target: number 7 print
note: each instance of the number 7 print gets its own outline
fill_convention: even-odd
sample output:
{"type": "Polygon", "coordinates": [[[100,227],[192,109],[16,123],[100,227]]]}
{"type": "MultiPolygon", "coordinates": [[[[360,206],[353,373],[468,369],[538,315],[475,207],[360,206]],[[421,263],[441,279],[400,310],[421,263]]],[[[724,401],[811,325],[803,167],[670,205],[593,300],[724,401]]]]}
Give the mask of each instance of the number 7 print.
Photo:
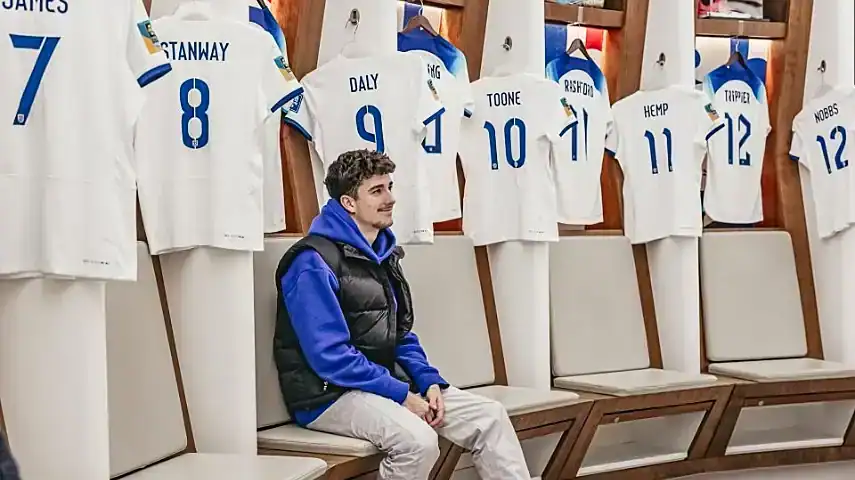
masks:
{"type": "Polygon", "coordinates": [[[33,69],[23,91],[13,124],[22,126],[26,125],[34,102],[50,60],[53,55],[60,40],[58,37],[30,36],[26,35],[10,34],[12,44],[15,49],[38,50],[39,52],[33,69]]]}

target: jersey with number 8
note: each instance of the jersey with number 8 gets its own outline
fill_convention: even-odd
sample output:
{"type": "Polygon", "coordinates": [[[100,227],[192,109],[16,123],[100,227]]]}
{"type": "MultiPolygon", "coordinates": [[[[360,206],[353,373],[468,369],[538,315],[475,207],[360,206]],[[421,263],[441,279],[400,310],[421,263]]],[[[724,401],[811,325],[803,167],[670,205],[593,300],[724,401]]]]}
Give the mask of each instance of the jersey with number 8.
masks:
{"type": "Polygon", "coordinates": [[[263,176],[265,172],[259,135],[264,120],[302,92],[301,88],[269,34],[247,23],[228,20],[183,21],[173,17],[164,17],[154,22],[165,52],[173,64],[174,72],[153,89],[153,96],[144,109],[137,126],[136,155],[138,165],[140,205],[150,249],[154,254],[202,246],[239,250],[259,250],[263,248],[263,176]]]}
{"type": "Polygon", "coordinates": [[[86,2],[58,0],[54,2],[1,2],[0,9],[0,201],[0,277],[52,276],[125,280],[136,279],[135,182],[131,160],[132,125],[143,99],[139,87],[146,86],[171,70],[140,0],[86,2]]]}
{"type": "Polygon", "coordinates": [[[485,78],[472,83],[474,103],[471,118],[464,119],[460,155],[466,179],[463,212],[463,229],[476,245],[485,245],[507,241],[558,241],[558,213],[554,169],[568,152],[552,153],[561,136],[571,130],[576,120],[569,105],[564,99],[562,89],[554,82],[527,73],[503,77],[485,78]]]}
{"type": "Polygon", "coordinates": [[[639,91],[613,104],[614,129],[607,137],[606,148],[613,152],[623,172],[624,232],[633,244],[644,243],[672,236],[700,237],[702,228],[702,219],[700,194],[703,156],[707,151],[707,142],[723,129],[724,125],[714,109],[707,102],[703,93],[681,86],[675,86],[653,91],[639,91]]]}
{"type": "Polygon", "coordinates": [[[795,118],[793,124],[794,131],[790,153],[791,157],[810,171],[810,183],[815,206],[818,233],[823,239],[846,229],[855,223],[855,172],[851,165],[855,158],[855,95],[855,87],[848,86],[831,90],[825,94],[806,103],[803,109],[795,118]]]}
{"type": "Polygon", "coordinates": [[[431,206],[430,185],[422,144],[430,123],[443,121],[445,111],[428,76],[427,69],[422,59],[413,54],[396,52],[388,55],[355,59],[340,57],[332,60],[304,77],[305,101],[292,107],[286,120],[313,142],[324,170],[344,152],[361,149],[375,150],[386,153],[396,165],[393,191],[397,201],[394,209],[392,230],[401,244],[433,242],[433,214],[431,206]]]}

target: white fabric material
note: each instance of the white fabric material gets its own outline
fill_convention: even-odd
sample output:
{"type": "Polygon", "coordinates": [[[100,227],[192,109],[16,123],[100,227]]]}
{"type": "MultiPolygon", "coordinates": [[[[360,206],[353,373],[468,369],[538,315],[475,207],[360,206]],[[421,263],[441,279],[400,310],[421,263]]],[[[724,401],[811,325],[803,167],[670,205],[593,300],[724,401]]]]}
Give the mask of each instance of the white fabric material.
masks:
{"type": "Polygon", "coordinates": [[[200,454],[182,456],[125,478],[135,480],[252,480],[313,480],[319,478],[325,473],[327,466],[323,460],[311,458],[297,457],[251,456],[200,454]]]}
{"type": "Polygon", "coordinates": [[[467,392],[482,396],[496,401],[502,404],[510,416],[520,416],[534,412],[563,407],[577,403],[580,396],[574,393],[551,390],[545,390],[498,385],[468,389],[467,392]]]}
{"type": "Polygon", "coordinates": [[[711,373],[759,382],[797,381],[802,380],[855,377],[855,368],[840,363],[808,358],[794,358],[790,359],[752,361],[740,362],[714,363],[710,365],[709,369],[711,373]]]}
{"type": "Polygon", "coordinates": [[[560,377],[554,380],[555,386],[559,388],[618,396],[629,396],[646,394],[705,386],[716,382],[716,378],[712,375],[700,374],[692,374],[681,372],[650,368],[648,369],[587,375],[560,377]]]}
{"type": "Polygon", "coordinates": [[[807,355],[807,347],[801,301],[791,240],[789,234],[783,231],[762,231],[740,232],[707,232],[700,240],[701,287],[707,358],[715,362],[801,357],[807,355]]]}
{"type": "Polygon", "coordinates": [[[649,355],[633,253],[629,239],[623,236],[579,236],[561,238],[559,242],[550,246],[550,286],[552,371],[556,377],[642,369],[649,367],[649,355]]]}
{"type": "Polygon", "coordinates": [[[258,444],[260,448],[271,450],[289,451],[343,456],[362,457],[373,455],[379,452],[370,442],[355,438],[309,430],[294,424],[288,424],[258,432],[258,444]]]}
{"type": "Polygon", "coordinates": [[[473,462],[482,480],[527,480],[531,478],[518,440],[505,408],[498,402],[451,387],[444,392],[446,412],[444,424],[435,430],[404,407],[388,399],[364,392],[352,391],[347,393],[308,427],[366,439],[388,454],[380,464],[379,478],[383,480],[426,480],[439,455],[438,434],[473,452],[473,462]]]}

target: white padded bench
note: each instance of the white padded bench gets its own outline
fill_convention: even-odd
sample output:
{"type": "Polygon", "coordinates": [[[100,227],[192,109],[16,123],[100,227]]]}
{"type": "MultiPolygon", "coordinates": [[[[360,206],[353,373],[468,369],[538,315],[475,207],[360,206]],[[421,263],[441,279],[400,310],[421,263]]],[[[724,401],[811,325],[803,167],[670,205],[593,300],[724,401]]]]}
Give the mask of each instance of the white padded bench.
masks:
{"type": "Polygon", "coordinates": [[[261,457],[253,455],[184,454],[188,444],[179,392],[152,262],[145,244],[138,243],[139,270],[137,282],[108,282],[106,300],[111,478],[132,473],[124,478],[136,480],[311,480],[322,477],[327,468],[326,462],[317,459],[294,457],[261,457]]]}
{"type": "Polygon", "coordinates": [[[554,384],[557,388],[617,396],[631,396],[708,386],[718,380],[710,375],[665,370],[650,367],[647,340],[632,248],[629,240],[623,236],[575,236],[561,238],[559,242],[550,245],[550,286],[552,357],[554,384]]]}
{"type": "MultiPolygon", "coordinates": [[[[470,239],[460,236],[437,236],[434,245],[408,246],[402,264],[411,287],[415,311],[415,330],[431,361],[446,379],[454,385],[499,401],[512,416],[570,405],[578,402],[578,395],[568,392],[555,392],[491,385],[495,381],[491,349],[473,244],[470,239]]],[[[369,442],[306,430],[290,423],[282,398],[272,351],[276,305],[275,269],[281,257],[298,239],[291,236],[265,239],[265,251],[255,253],[256,337],[259,447],[265,449],[363,457],[379,453],[369,442]]]]}
{"type": "Polygon", "coordinates": [[[788,233],[783,231],[706,232],[700,241],[701,280],[704,315],[704,326],[707,356],[710,361],[709,371],[715,374],[757,382],[771,382],[837,378],[855,376],[855,369],[839,363],[807,358],[807,345],[801,300],[791,239],[788,233]]]}

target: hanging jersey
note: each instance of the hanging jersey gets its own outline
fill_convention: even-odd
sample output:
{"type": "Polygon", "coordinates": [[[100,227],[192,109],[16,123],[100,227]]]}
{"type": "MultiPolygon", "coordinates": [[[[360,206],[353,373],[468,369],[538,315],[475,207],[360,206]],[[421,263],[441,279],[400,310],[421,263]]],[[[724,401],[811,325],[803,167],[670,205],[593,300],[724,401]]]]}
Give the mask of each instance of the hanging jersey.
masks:
{"type": "Polygon", "coordinates": [[[457,157],[460,141],[461,121],[465,112],[470,110],[473,102],[465,55],[452,44],[443,38],[420,30],[415,30],[410,33],[398,33],[398,50],[402,52],[412,52],[422,58],[426,65],[428,74],[446,111],[442,118],[429,124],[426,137],[422,142],[423,154],[429,181],[433,221],[438,222],[461,217],[461,209],[457,171],[457,157]]]}
{"type": "Polygon", "coordinates": [[[841,87],[809,101],[795,118],[793,124],[793,135],[790,156],[810,171],[810,181],[815,207],[818,232],[821,238],[826,238],[846,229],[855,223],[855,181],[851,162],[855,160],[855,150],[852,143],[847,140],[851,137],[855,143],[855,87],[841,87]]]}
{"type": "Polygon", "coordinates": [[[416,55],[396,52],[388,55],[350,59],[340,56],[305,76],[302,81],[306,93],[299,107],[295,101],[285,120],[312,141],[325,170],[344,152],[366,148],[386,153],[396,166],[394,176],[394,193],[397,200],[394,212],[392,229],[401,244],[433,243],[433,218],[430,206],[429,182],[422,143],[431,124],[445,121],[445,110],[428,75],[426,64],[416,55]]]}
{"type": "Polygon", "coordinates": [[[0,97],[0,276],[8,277],[49,276],[126,280],[136,279],[136,253],[135,180],[131,160],[132,126],[144,99],[141,89],[171,70],[140,0],[113,2],[78,2],[58,0],[51,2],[0,2],[0,77],[3,88],[0,97]]]}
{"type": "MultiPolygon", "coordinates": [[[[280,140],[280,132],[282,117],[286,112],[269,116],[262,127],[261,137],[264,172],[263,191],[264,233],[273,233],[282,231],[286,229],[285,208],[285,198],[280,140]]],[[[249,0],[249,23],[256,25],[268,33],[276,44],[286,64],[288,64],[287,49],[284,34],[274,16],[270,10],[266,0],[249,0]]]]}
{"type": "Polygon", "coordinates": [[[771,129],[765,87],[759,77],[738,65],[725,65],[714,70],[705,77],[704,89],[713,106],[724,121],[725,131],[711,140],[712,145],[707,162],[707,174],[704,198],[704,211],[715,221],[737,224],[747,224],[759,222],[763,219],[761,187],[761,174],[767,136],[771,129]]]}
{"type": "Polygon", "coordinates": [[[625,235],[635,244],[644,243],[672,236],[701,236],[702,220],[700,196],[703,158],[707,150],[707,142],[725,127],[713,107],[706,101],[704,93],[685,87],[673,86],[655,91],[639,91],[613,104],[614,128],[607,138],[607,149],[613,152],[621,167],[624,177],[623,195],[625,235]]]}
{"type": "Polygon", "coordinates": [[[558,83],[561,87],[578,121],[577,125],[568,132],[563,141],[568,144],[570,156],[555,159],[564,167],[557,170],[556,182],[560,223],[576,225],[588,225],[603,222],[601,176],[606,134],[613,120],[606,81],[599,67],[591,60],[569,56],[565,53],[548,64],[546,70],[547,78],[558,83]]]}
{"type": "Polygon", "coordinates": [[[264,169],[259,132],[264,120],[301,92],[301,88],[269,35],[245,22],[227,20],[183,21],[172,16],[155,21],[163,47],[173,65],[174,73],[153,90],[154,99],[146,104],[137,127],[136,152],[139,174],[139,198],[150,249],[155,254],[203,246],[237,250],[261,250],[263,246],[263,181],[264,169]]]}
{"type": "Polygon", "coordinates": [[[472,83],[474,100],[473,115],[463,121],[463,139],[460,154],[466,179],[464,196],[463,229],[477,246],[509,241],[558,241],[558,217],[554,179],[556,160],[552,154],[553,146],[561,142],[561,136],[576,127],[571,107],[564,98],[563,90],[555,83],[544,78],[526,74],[485,78],[472,83]]]}

